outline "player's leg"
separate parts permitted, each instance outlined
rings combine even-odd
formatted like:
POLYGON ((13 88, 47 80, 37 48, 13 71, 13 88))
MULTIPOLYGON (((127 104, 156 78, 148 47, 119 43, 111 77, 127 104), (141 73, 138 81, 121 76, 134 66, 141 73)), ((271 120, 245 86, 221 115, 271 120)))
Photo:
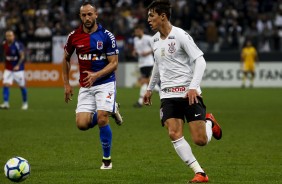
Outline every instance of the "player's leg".
POLYGON ((104 84, 98 86, 95 90, 95 98, 97 107, 98 115, 98 124, 100 131, 100 139, 103 151, 103 153, 102 164, 101 169, 112 169, 111 156, 112 133, 109 123, 109 115, 115 113, 116 113, 116 101, 115 103, 116 95, 116 91, 115 82, 112 82, 104 84))
POLYGON ((81 130, 87 130, 90 128, 92 128, 98 124, 98 115, 96 109, 96 103, 93 94, 93 87, 91 88, 80 88, 78 96, 78 101, 76 111, 76 123, 77 127, 81 130))
MULTIPOLYGON (((198 97, 198 103, 189 106, 188 99, 184 99, 186 100, 184 107, 184 110, 185 116, 188 122, 189 122, 189 126, 192 139, 194 143, 200 146, 204 146, 205 145, 211 140, 212 132, 212 127, 211 122, 205 122, 205 118, 206 108, 201 97, 198 97)), ((193 162, 190 166, 193 170, 195 174, 194 178, 189 181, 192 183, 197 182, 201 183, 202 182, 208 182, 208 177, 198 162, 193 162)))
POLYGON ((242 84, 242 88, 245 88, 246 84, 246 82, 248 74, 247 69, 248 71, 248 67, 247 63, 244 62, 243 65, 243 69, 242 84))
POLYGON ((137 108, 138 108, 142 107, 143 103, 143 98, 146 92, 149 81, 149 77, 151 72, 151 68, 149 67, 141 67, 140 70, 141 78, 140 76, 139 82, 141 86, 140 89, 139 93, 139 97, 137 101, 133 106, 137 108))
POLYGON ((255 64, 253 63, 250 67, 250 76, 251 74, 250 79, 250 87, 253 87, 254 83, 255 75, 255 64))
POLYGON ((100 132, 100 140, 102 147, 103 153, 102 164, 101 169, 112 169, 111 156, 112 135, 112 132, 109 123, 109 112, 105 111, 102 111, 98 110, 98 124, 100 132))
POLYGON ((3 102, 0 106, 0 109, 9 109, 10 105, 9 104, 10 88, 9 90, 10 87, 13 83, 14 75, 13 77, 13 72, 9 70, 4 70, 3 79, 3 92, 2 90, 3 96, 3 102))
POLYGON ((18 72, 14 72, 14 79, 19 86, 21 91, 23 104, 22 105, 22 110, 27 110, 28 108, 27 93, 27 89, 25 85, 25 80, 24 71, 16 71, 18 72))
MULTIPOLYGON (((200 174, 204 173, 203 169, 200 166, 198 162, 192 152, 191 148, 189 144, 185 139, 183 135, 183 131, 184 117, 183 111, 180 109, 184 109, 181 104, 182 103, 181 101, 179 105, 179 100, 175 101, 170 99, 162 99, 161 110, 160 114, 162 114, 162 115, 161 119, 163 124, 167 127, 169 135, 172 141, 174 147, 177 153, 184 163, 188 166, 196 173, 200 174)), ((202 177, 206 180, 207 180, 207 176, 206 175, 202 177)))

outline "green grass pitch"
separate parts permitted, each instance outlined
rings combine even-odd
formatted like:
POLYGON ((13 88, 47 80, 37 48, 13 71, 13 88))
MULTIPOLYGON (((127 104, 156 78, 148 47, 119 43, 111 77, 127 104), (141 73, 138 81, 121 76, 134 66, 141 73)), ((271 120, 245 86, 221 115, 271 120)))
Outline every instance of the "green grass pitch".
MULTIPOLYGON (((11 88, 10 110, 0 110, 0 166, 2 170, 0 176, 0 184, 7 184, 11 183, 4 175, 3 169, 6 161, 13 156, 20 156, 26 158, 31 166, 31 176, 22 183, 31 184, 175 184, 184 184, 194 176, 193 172, 183 163, 177 155, 168 137, 166 129, 161 127, 159 117, 159 102, 158 93, 153 94, 153 106, 136 109, 132 107, 139 94, 138 89, 118 89, 118 100, 121 104, 121 111, 124 117, 124 124, 119 127, 110 119, 113 133, 113 145, 112 150, 113 170, 100 170, 102 154, 97 127, 84 132, 77 129, 75 125, 75 110, 78 88, 76 88, 73 100, 70 104, 65 104, 63 88, 29 88, 29 111, 21 111, 21 97, 19 88, 11 88)), ((208 111, 213 113, 223 128, 223 138, 219 142, 214 139, 205 147, 200 147, 193 144, 190 139, 188 125, 185 125, 185 136, 189 141, 195 156, 210 178, 210 183, 254 184, 259 183, 282 183, 281 175, 282 167, 282 89, 237 89, 203 88, 203 94, 205 103, 208 111)))

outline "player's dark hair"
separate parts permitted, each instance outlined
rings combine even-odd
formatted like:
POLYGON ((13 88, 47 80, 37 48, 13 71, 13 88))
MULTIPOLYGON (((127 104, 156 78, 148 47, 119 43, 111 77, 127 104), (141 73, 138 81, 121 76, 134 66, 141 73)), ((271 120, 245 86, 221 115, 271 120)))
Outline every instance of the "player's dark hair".
POLYGON ((96 6, 94 2, 90 0, 84 0, 81 5, 81 8, 83 6, 90 5, 94 7, 95 9, 96 7, 96 6))
POLYGON ((153 10, 160 15, 163 13, 167 15, 168 20, 170 20, 171 16, 171 8, 172 10, 171 4, 169 0, 155 0, 146 8, 149 10, 153 10))

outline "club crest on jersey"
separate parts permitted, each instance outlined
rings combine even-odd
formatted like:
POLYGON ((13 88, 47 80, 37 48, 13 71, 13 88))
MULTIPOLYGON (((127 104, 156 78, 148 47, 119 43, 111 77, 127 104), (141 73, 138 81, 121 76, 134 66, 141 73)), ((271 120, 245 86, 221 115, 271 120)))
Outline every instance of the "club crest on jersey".
POLYGON ((97 41, 97 48, 98 50, 102 50, 103 48, 103 42, 101 41, 97 41))
POLYGON ((172 54, 173 53, 176 51, 175 44, 175 42, 171 42, 171 44, 168 44, 169 46, 168 52, 172 54))

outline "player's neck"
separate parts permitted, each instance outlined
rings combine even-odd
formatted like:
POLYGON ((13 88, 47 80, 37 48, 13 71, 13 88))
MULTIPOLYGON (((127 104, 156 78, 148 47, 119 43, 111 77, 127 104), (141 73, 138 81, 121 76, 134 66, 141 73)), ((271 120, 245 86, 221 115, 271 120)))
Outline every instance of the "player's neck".
POLYGON ((170 22, 165 23, 163 26, 162 26, 160 30, 159 29, 161 39, 166 39, 170 32, 171 32, 172 28, 172 26, 170 22))
POLYGON ((90 34, 94 32, 98 29, 98 25, 96 24, 95 23, 93 27, 89 29, 87 28, 83 25, 83 31, 88 34, 90 34))

